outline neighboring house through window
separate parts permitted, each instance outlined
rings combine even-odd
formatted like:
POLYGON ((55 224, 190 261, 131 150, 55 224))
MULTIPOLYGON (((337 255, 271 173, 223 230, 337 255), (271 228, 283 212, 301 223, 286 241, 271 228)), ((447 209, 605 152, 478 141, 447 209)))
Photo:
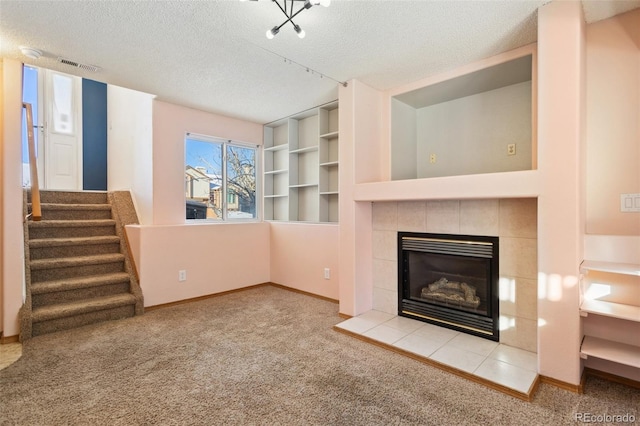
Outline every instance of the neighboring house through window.
POLYGON ((257 219, 257 173, 256 169, 258 149, 255 145, 251 145, 199 135, 187 134, 185 145, 185 179, 186 219, 245 220, 257 219))

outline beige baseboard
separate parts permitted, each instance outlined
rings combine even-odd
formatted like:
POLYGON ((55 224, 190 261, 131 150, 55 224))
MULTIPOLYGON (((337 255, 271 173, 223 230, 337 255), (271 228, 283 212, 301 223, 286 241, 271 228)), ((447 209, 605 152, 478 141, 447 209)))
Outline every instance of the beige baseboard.
POLYGON ((4 335, 0 337, 0 344, 7 344, 12 343, 19 342, 19 335, 9 336, 4 336, 4 335))
POLYGON ((158 309, 189 303, 195 302, 225 295, 245 291, 247 290, 265 286, 271 286, 309 296, 334 303, 339 303, 337 300, 315 294, 301 290, 289 287, 279 284, 271 282, 267 282, 258 284, 240 288, 202 296, 156 305, 145 307, 145 311, 152 311, 158 309))
POLYGON ((562 389, 576 393, 582 393, 585 378, 583 373, 580 384, 577 385, 546 376, 540 375, 540 382, 554 386, 562 389))
POLYGON ((597 377, 602 379, 621 384, 635 388, 640 390, 640 381, 633 380, 628 378, 616 375, 606 372, 586 367, 585 366, 583 373, 583 377, 588 375, 589 376, 597 377))

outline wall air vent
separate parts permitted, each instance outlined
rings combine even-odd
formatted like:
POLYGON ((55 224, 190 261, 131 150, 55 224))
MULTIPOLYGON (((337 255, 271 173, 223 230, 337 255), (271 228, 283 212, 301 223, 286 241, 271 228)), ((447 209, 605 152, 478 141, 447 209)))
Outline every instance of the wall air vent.
POLYGON ((57 61, 63 64, 82 69, 88 71, 93 72, 97 72, 101 70, 101 68, 93 65, 83 64, 67 59, 66 58, 58 57, 57 61))

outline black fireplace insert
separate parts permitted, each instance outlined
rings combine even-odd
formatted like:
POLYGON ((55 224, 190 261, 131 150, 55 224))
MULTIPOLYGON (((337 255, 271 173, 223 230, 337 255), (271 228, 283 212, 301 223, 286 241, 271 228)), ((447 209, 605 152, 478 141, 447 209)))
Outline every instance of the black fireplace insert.
POLYGON ((499 237, 398 232, 398 315, 431 323, 499 342, 498 320, 499 316, 498 284, 499 276, 499 237))

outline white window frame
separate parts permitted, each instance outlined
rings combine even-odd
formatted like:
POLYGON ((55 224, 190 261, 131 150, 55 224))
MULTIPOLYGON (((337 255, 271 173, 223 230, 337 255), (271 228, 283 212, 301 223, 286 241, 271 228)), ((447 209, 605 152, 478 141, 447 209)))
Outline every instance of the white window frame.
MULTIPOLYGON (((184 219, 188 223, 200 223, 204 222, 211 223, 230 223, 253 222, 260 222, 262 219, 262 175, 261 171, 262 159, 262 146, 257 144, 216 137, 194 133, 186 132, 184 139, 183 169, 186 165, 186 152, 188 139, 209 143, 222 144, 222 197, 222 218, 184 219), (227 146, 233 146, 255 150, 255 160, 254 169, 256 177, 255 204, 255 209, 256 213, 254 218, 229 218, 227 209, 228 205, 227 168, 227 146)), ((187 198, 183 190, 183 205, 186 205, 187 198)))

